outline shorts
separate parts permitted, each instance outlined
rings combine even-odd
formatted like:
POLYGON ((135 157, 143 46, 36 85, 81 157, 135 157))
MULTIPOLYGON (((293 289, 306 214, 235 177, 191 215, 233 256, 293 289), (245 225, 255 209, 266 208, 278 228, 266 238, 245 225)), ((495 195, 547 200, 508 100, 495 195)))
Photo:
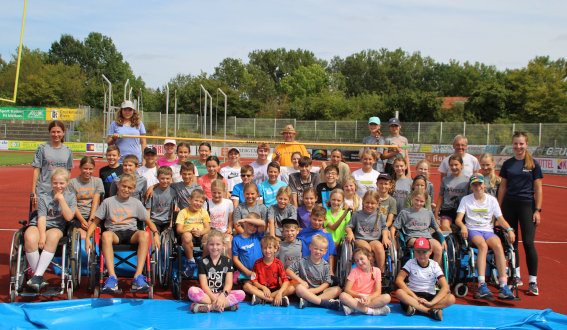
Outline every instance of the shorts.
POLYGON ((169 223, 157 224, 159 223, 154 223, 154 224, 156 227, 158 232, 161 233, 171 227, 169 223))
MULTIPOLYGON (((194 247, 196 247, 200 248, 202 245, 202 236, 196 237, 189 233, 192 237, 192 242, 194 247)), ((179 235, 178 236, 178 242, 182 242, 182 238, 183 234, 179 235)))
POLYGON ((272 293, 277 291, 281 289, 281 287, 280 286, 273 288, 269 288, 270 292, 272 292, 272 293))
POLYGON ((456 209, 449 209, 447 210, 440 210, 439 213, 439 218, 443 220, 450 220, 454 225, 457 214, 456 209))
POLYGON ((137 231, 135 230, 122 230, 120 231, 114 231, 113 233, 117 236, 119 240, 118 244, 130 244, 130 241, 132 237, 137 231))
MULTIPOLYGON (((429 301, 430 301, 435 298, 436 295, 431 294, 426 292, 415 292, 415 293, 419 298, 423 298, 429 301)), ((407 312, 408 306, 408 305, 402 302, 400 302, 401 307, 404 312, 407 312)))
POLYGON ((492 231, 482 231, 472 230, 468 230, 468 241, 472 241, 473 238, 477 236, 479 236, 483 237, 485 241, 486 241, 492 237, 499 237, 492 231))

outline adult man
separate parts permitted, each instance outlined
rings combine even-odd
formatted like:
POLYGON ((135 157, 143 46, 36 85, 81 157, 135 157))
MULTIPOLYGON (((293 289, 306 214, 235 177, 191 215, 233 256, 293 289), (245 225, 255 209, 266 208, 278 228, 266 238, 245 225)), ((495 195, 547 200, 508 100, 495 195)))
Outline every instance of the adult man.
POLYGON ((291 161, 291 155, 295 152, 300 152, 302 156, 310 156, 306 149, 303 145, 299 144, 295 141, 295 135, 300 134, 295 131, 293 125, 286 125, 284 130, 279 133, 283 135, 285 144, 280 144, 276 146, 272 160, 280 163, 280 166, 285 166, 290 167, 294 165, 291 161))
MULTIPOLYGON (((477 158, 467 153, 466 152, 468 141, 466 137, 462 135, 458 135, 454 138, 453 147, 455 151, 454 154, 462 157, 463 161, 463 167, 462 171, 463 175, 470 177, 474 173, 481 169, 477 158)), ((451 173, 448 162, 450 156, 447 156, 441 163, 438 170, 441 174, 441 179, 451 173)))

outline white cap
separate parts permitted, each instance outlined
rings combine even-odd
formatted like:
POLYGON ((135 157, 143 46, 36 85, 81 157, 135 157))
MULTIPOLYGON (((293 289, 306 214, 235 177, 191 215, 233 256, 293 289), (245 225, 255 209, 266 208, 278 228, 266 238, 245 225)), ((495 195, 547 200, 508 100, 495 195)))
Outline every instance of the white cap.
POLYGON ((165 139, 164 144, 165 145, 169 143, 176 145, 176 141, 173 139, 165 139))
POLYGON ((136 109, 134 103, 130 101, 124 101, 123 103, 122 101, 121 108, 127 108, 136 109))

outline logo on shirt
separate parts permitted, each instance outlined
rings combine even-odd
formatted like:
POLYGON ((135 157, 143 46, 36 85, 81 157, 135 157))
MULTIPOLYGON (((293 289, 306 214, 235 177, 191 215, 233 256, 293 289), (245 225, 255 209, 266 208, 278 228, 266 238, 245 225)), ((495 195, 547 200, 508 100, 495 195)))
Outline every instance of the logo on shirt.
POLYGON ((239 176, 239 174, 234 172, 232 172, 228 174, 227 179, 230 179, 235 178, 239 176))

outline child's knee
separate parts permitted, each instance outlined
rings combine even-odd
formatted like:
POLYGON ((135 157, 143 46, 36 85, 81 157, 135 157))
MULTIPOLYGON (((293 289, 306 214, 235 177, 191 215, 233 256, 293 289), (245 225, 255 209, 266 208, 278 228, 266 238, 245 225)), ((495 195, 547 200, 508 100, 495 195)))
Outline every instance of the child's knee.
POLYGON ((102 233, 101 241, 103 244, 108 243, 112 244, 114 239, 114 233, 110 231, 106 231, 102 233))

